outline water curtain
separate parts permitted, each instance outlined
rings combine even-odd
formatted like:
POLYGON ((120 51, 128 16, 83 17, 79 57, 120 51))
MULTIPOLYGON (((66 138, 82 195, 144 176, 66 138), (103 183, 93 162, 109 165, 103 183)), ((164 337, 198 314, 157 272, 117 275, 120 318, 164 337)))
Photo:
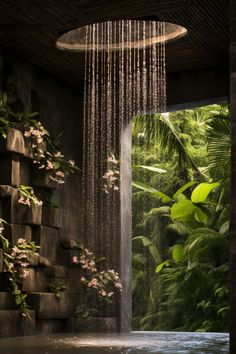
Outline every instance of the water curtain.
POLYGON ((120 211, 120 193, 116 190, 104 190, 104 174, 109 173, 109 165, 108 158, 113 154, 120 160, 122 134, 131 121, 134 115, 162 112, 166 111, 166 79, 165 56, 165 42, 183 36, 187 32, 185 28, 174 24, 156 21, 124 20, 108 21, 84 26, 65 33, 57 40, 57 47, 65 50, 85 52, 84 108, 83 147, 83 211, 85 239, 93 250, 106 255, 110 264, 114 264, 114 259, 120 255, 115 248, 115 240, 119 239, 120 211))
MULTIPOLYGON (((166 108, 166 81, 165 58, 165 42, 154 42, 156 37, 163 37, 165 33, 165 23, 152 21, 137 21, 124 20, 120 21, 99 23, 87 26, 85 36, 85 72, 84 105, 83 180, 83 197, 85 233, 93 248, 113 251, 111 249, 111 240, 119 230, 117 229, 119 214, 119 193, 115 190, 105 193, 103 188, 104 182, 104 174, 109 171, 108 158, 113 153, 118 160, 120 156, 120 138, 124 129, 131 120, 134 115, 151 112, 163 112, 166 108)), ((115 255, 110 254, 106 256, 113 258, 115 255)))

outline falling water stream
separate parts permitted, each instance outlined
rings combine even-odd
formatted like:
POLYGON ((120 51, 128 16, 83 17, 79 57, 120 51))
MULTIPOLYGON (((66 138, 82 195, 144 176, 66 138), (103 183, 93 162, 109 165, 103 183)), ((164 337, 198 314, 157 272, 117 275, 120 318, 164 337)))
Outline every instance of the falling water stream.
POLYGON ((119 231, 117 228, 119 215, 119 193, 114 191, 105 194, 102 186, 104 182, 103 177, 108 168, 107 159, 112 152, 119 159, 121 147, 120 143, 122 132, 129 123, 134 115, 151 112, 164 112, 166 107, 166 82, 165 59, 165 40, 160 41, 156 38, 165 38, 165 23, 153 21, 119 20, 121 21, 110 21, 88 25, 84 33, 85 51, 84 117, 83 162, 83 211, 86 239, 92 249, 100 254, 106 252, 106 259, 114 259, 116 250, 111 246, 112 240, 119 231))

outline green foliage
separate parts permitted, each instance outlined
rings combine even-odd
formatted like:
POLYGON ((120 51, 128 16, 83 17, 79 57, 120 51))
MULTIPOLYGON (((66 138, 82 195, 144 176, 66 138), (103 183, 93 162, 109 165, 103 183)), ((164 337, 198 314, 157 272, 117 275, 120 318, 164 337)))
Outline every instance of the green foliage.
POLYGON ((56 298, 59 299, 61 298, 62 294, 66 289, 66 287, 64 283, 60 282, 53 282, 55 283, 51 283, 48 287, 49 291, 53 293, 54 293, 56 298))
POLYGON ((230 124, 227 106, 212 105, 198 109, 175 112, 164 115, 155 115, 151 117, 136 117, 133 124, 133 237, 133 327, 137 330, 171 330, 194 331, 227 331, 229 310, 228 303, 228 244, 229 222, 228 218, 229 204, 230 124), (154 245, 160 257, 154 260, 149 245, 154 245))

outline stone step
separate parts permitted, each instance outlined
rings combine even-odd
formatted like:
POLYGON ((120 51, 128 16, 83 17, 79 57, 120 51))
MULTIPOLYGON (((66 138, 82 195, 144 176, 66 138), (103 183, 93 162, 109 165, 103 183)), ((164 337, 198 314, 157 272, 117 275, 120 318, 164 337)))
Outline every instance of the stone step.
POLYGON ((19 310, 0 310, 0 336, 1 338, 8 337, 25 336, 34 335, 35 333, 35 312, 30 310, 29 313, 30 318, 23 318, 19 310))
POLYGON ((81 332, 102 333, 113 333, 118 331, 117 319, 114 317, 107 317, 103 318, 99 317, 90 318, 86 320, 82 319, 78 317, 71 320, 72 324, 72 331, 75 332, 81 332))
POLYGON ((55 264, 59 261, 60 255, 60 246, 59 233, 58 229, 44 226, 38 226, 40 227, 36 227, 33 231, 33 239, 36 243, 39 247, 40 245, 39 255, 47 259, 54 264, 55 264))
POLYGON ((25 144, 25 140, 22 132, 19 130, 12 128, 7 128, 7 135, 5 140, 0 134, 0 153, 13 152, 24 155, 26 153, 25 144))
POLYGON ((64 332, 64 333, 70 330, 68 327, 68 320, 37 320, 36 323, 36 332, 40 334, 47 334, 64 332))
POLYGON ((57 228, 61 228, 62 226, 62 215, 60 209, 56 208, 53 208, 43 207, 42 212, 42 225, 45 226, 57 228))
POLYGON ((10 185, 14 186, 22 184, 21 182, 20 169, 20 160, 19 155, 13 154, 9 154, 7 155, 2 155, 0 159, 0 184, 5 185, 10 185))
POLYGON ((61 266, 50 266, 52 267, 48 267, 45 271, 46 276, 49 278, 64 278, 66 279, 70 277, 69 271, 67 267, 61 266))
POLYGON ((7 185, 0 185, 0 200, 1 208, 0 206, 1 213, 0 217, 1 217, 9 223, 16 224, 41 225, 42 217, 42 206, 29 206, 18 203, 19 196, 17 189, 7 185))
POLYGON ((4 310, 17 309, 17 306, 12 295, 8 292, 0 292, 0 310, 4 310))
POLYGON ((31 241, 32 239, 32 235, 30 226, 26 225, 14 224, 9 224, 11 223, 4 225, 4 227, 3 236, 8 239, 8 240, 12 246, 15 245, 16 245, 17 240, 20 238, 26 239, 27 241, 31 241))
POLYGON ((68 319, 71 317, 74 310, 74 307, 70 292, 66 291, 62 294, 60 299, 56 298, 55 294, 51 293, 42 293, 38 292, 29 294, 27 300, 28 298, 28 303, 31 308, 36 311, 37 319, 54 319, 52 320, 59 319, 68 319))
POLYGON ((31 173, 31 180, 30 185, 37 188, 42 188, 51 190, 52 189, 57 189, 61 186, 50 178, 51 174, 51 172, 47 170, 43 169, 39 169, 35 166, 33 166, 31 173))

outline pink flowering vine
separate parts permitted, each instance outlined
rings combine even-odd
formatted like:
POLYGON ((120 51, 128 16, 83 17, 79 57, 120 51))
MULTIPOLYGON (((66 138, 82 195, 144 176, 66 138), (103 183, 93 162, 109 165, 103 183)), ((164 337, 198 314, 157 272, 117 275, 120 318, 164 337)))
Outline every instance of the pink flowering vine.
POLYGON ((97 269, 97 265, 96 263, 94 254, 86 248, 80 248, 81 252, 80 256, 72 256, 72 264, 80 266, 82 273, 83 273, 80 279, 81 283, 89 290, 95 292, 98 297, 105 300, 105 301, 110 302, 116 291, 122 291, 122 284, 120 279, 118 273, 113 270, 103 270, 99 272, 97 269))
POLYGON ((107 170, 103 176, 104 183, 102 188, 106 194, 108 194, 113 190, 119 190, 119 181, 120 177, 119 166, 119 162, 115 157, 113 153, 111 153, 109 157, 107 159, 107 170))

